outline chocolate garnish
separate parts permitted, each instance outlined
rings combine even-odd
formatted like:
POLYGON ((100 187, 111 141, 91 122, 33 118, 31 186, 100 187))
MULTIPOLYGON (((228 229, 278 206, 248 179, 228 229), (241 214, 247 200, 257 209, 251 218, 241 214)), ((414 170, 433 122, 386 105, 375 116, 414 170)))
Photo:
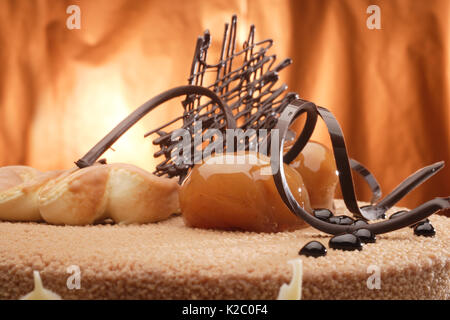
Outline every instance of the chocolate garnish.
MULTIPOLYGON (((178 141, 171 141, 171 133, 165 129, 182 119, 183 127, 193 136, 199 134, 194 129, 194 122, 202 121, 203 129, 214 128, 223 131, 227 128, 236 128, 237 124, 243 129, 280 129, 279 140, 280 153, 271 155, 271 164, 275 173, 273 177, 281 198, 292 212, 317 229, 330 234, 351 233, 359 228, 355 225, 339 225, 320 220, 307 212, 297 203, 290 190, 284 174, 283 163, 289 163, 300 153, 312 135, 318 116, 322 118, 326 125, 330 135, 341 188, 346 207, 355 216, 362 219, 373 220, 382 217, 385 211, 443 167, 443 161, 424 168, 409 177, 378 203, 359 209, 352 178, 352 170, 362 175, 372 190, 372 203, 381 196, 381 189, 373 176, 355 161, 349 159, 342 131, 337 121, 330 111, 322 107, 317 107, 311 102, 299 99, 295 93, 285 93, 286 86, 275 87, 278 77, 278 72, 290 64, 292 60, 286 59, 272 69, 276 59, 275 55, 266 56, 266 52, 272 45, 272 39, 254 43, 254 25, 250 29, 248 40, 240 51, 236 51, 236 17, 233 16, 231 29, 226 25, 220 60, 217 64, 210 65, 206 63, 206 57, 210 42, 209 31, 198 39, 189 80, 190 86, 183 86, 168 90, 148 101, 132 113, 76 163, 80 168, 92 165, 120 136, 150 111, 166 101, 179 96, 187 96, 183 102, 184 111, 182 115, 151 131, 147 135, 155 133, 159 136, 152 143, 160 146, 161 150, 155 153, 155 157, 164 156, 165 158, 156 168, 155 175, 179 176, 181 182, 195 162, 176 164, 171 154, 178 141), (289 126, 294 119, 306 111, 307 115, 305 126, 289 151, 284 156, 283 145, 289 126), (216 81, 209 85, 203 85, 205 72, 216 72, 216 81), (233 61, 239 56, 245 61, 240 65, 233 67, 233 61), (202 97, 208 97, 206 103, 202 97)), ((384 233, 415 224, 437 211, 450 206, 449 198, 435 198, 394 219, 366 225, 375 234, 384 233)), ((260 141, 258 136, 247 141, 246 147, 270 142, 270 137, 265 141, 260 141)), ((193 139, 191 149, 203 148, 201 139, 193 139)))
MULTIPOLYGON (((343 135, 339 125, 333 115, 327 109, 320 107, 316 107, 313 103, 299 99, 289 104, 280 116, 276 129, 280 129, 279 136, 279 154, 271 154, 271 162, 275 184, 279 192, 282 199, 291 211, 312 226, 321 231, 331 234, 335 234, 350 233, 358 229, 353 225, 345 226, 333 224, 321 220, 313 216, 304 210, 298 203, 294 197, 287 184, 283 166, 284 158, 283 148, 284 146, 284 137, 291 123, 299 116, 304 113, 307 113, 305 128, 308 128, 308 122, 315 118, 314 113, 319 114, 327 125, 330 135, 337 167, 339 172, 339 180, 345 203, 348 209, 355 214, 363 216, 357 204, 350 167, 343 135)), ((440 209, 449 207, 450 203, 449 198, 435 198, 410 211, 410 212, 397 218, 372 224, 368 224, 367 228, 375 234, 390 232, 410 225, 419 222, 440 209)), ((294 145, 302 146, 306 145, 306 141, 298 141, 302 139, 309 140, 312 131, 309 129, 305 132, 304 130, 294 145)), ((302 149, 293 147, 289 150, 291 159, 294 159, 302 149)), ((403 192, 397 194, 398 201, 404 196, 403 192)), ((407 178, 414 184, 417 180, 407 178)), ((408 189, 408 183, 402 187, 408 189)), ((430 175, 430 170, 426 168, 426 170, 430 175)), ((368 218, 378 218, 376 216, 368 218)))
POLYGON ((396 188, 382 200, 378 204, 374 205, 372 211, 366 206, 362 212, 358 207, 351 172, 349 169, 349 160, 342 131, 339 124, 330 111, 322 107, 317 107, 317 111, 325 123, 328 129, 333 147, 336 163, 339 173, 339 178, 344 199, 346 205, 348 210, 358 217, 363 217, 369 220, 373 220, 383 218, 385 211, 403 198, 408 193, 416 187, 434 174, 443 167, 444 163, 440 162, 423 168, 418 171, 406 179, 396 188))
POLYGON ((309 257, 316 257, 325 256, 327 252, 327 250, 325 246, 321 243, 317 241, 310 241, 299 251, 299 255, 303 255, 309 257))
POLYGON ((337 235, 333 237, 329 240, 329 247, 333 249, 343 250, 348 251, 358 250, 362 250, 362 243, 360 239, 355 235, 350 233, 346 233, 346 234, 337 235))
MULTIPOLYGON (((211 35, 207 29, 202 36, 197 38, 188 84, 208 89, 215 94, 226 108, 219 109, 217 99, 201 99, 206 94, 193 91, 185 91, 186 98, 182 103, 184 111, 182 115, 171 120, 148 132, 145 137, 155 134, 159 135, 153 141, 153 145, 157 145, 161 148, 153 156, 165 158, 156 167, 154 174, 169 177, 178 176, 181 182, 195 162, 195 152, 191 152, 192 161, 187 164, 177 164, 172 157, 172 151, 176 151, 176 145, 178 141, 172 141, 173 125, 179 122, 183 122, 181 128, 188 129, 192 136, 196 134, 193 129, 193 123, 201 121, 203 129, 218 129, 223 132, 227 128, 236 128, 236 123, 243 129, 271 129, 277 124, 277 119, 288 103, 298 96, 294 93, 286 93, 287 86, 283 84, 277 86, 278 73, 291 64, 292 59, 285 59, 276 65, 276 55, 267 53, 273 44, 272 38, 255 42, 255 26, 251 26, 248 36, 241 49, 236 46, 237 22, 237 17, 233 14, 230 24, 225 24, 222 46, 218 61, 210 65, 207 61, 208 50, 211 43, 211 35)), ((134 117, 125 119, 120 125, 125 126, 106 137, 86 155, 76 163, 80 168, 91 165, 93 160, 103 152, 105 147, 109 147, 131 126, 143 116, 154 108, 149 105, 154 98, 133 113, 134 117)), ((259 142, 260 137, 253 137, 246 142, 247 149, 250 145, 256 146, 259 142)), ((204 149, 203 142, 193 139, 192 150, 199 148, 204 149)), ((224 151, 226 143, 224 138, 224 151)))
POLYGON ((435 230, 431 223, 424 221, 424 222, 417 224, 414 228, 414 234, 418 236, 432 237, 435 236, 435 230))
POLYGON ((357 236, 361 241, 363 243, 375 243, 376 241, 376 235, 371 231, 368 229, 362 228, 353 232, 353 235, 357 236))
POLYGON ((319 209, 315 209, 313 212, 315 217, 319 219, 324 221, 328 221, 332 216, 333 218, 333 214, 329 209, 323 208, 319 209))

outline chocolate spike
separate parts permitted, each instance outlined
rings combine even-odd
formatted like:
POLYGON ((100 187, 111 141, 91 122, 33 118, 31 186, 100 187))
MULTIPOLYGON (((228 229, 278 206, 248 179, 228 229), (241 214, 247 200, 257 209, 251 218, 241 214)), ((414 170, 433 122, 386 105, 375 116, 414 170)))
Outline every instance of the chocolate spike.
POLYGON ((425 167, 419 170, 410 176, 402 182, 389 194, 373 207, 380 208, 386 210, 392 207, 406 195, 418 186, 427 180, 434 175, 444 167, 444 161, 441 161, 425 167))

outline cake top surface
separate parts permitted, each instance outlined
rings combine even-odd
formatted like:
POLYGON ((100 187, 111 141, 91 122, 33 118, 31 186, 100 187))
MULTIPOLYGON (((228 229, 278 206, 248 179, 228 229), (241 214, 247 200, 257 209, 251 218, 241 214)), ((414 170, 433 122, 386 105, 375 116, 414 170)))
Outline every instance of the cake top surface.
MULTIPOLYGON (((374 265, 382 267, 385 271, 402 269, 416 271, 432 263, 448 265, 449 257, 449 240, 450 219, 444 216, 433 215, 430 219, 436 229, 436 236, 432 238, 414 236, 411 228, 404 228, 390 233, 379 235, 376 243, 364 245, 363 251, 344 251, 329 249, 328 242, 331 237, 312 228, 308 228, 291 232, 267 233, 240 232, 205 230, 186 227, 181 217, 175 217, 159 223, 142 225, 111 225, 107 224, 77 227, 73 226, 57 226, 40 223, 20 223, 0 222, 0 267, 7 265, 30 271, 30 279, 32 270, 57 271, 64 272, 68 265, 79 265, 85 274, 94 273, 101 277, 114 278, 119 274, 132 277, 140 274, 153 273, 163 273, 167 275, 188 274, 192 277, 217 278, 231 276, 243 276, 247 278, 264 279, 268 277, 278 277, 285 282, 290 278, 291 270, 286 261, 298 257, 298 252, 308 241, 315 240, 322 242, 328 249, 328 254, 324 257, 315 258, 300 256, 304 262, 304 279, 317 279, 326 274, 366 273, 367 266, 374 265)), ((336 200, 336 214, 346 213, 342 201, 336 200)))

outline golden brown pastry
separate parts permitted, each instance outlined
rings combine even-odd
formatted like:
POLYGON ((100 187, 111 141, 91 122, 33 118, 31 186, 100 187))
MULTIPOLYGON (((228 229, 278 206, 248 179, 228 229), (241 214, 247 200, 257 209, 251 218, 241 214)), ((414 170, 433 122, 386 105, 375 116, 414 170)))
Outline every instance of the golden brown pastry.
POLYGON ((106 218, 110 218, 119 223, 142 223, 155 222, 166 218, 179 211, 178 195, 179 185, 175 180, 155 176, 135 166, 126 164, 110 164, 106 165, 96 165, 81 169, 75 168, 70 170, 41 173, 33 168, 25 167, 8 167, 0 168, 0 220, 31 221, 44 220, 49 223, 56 224, 81 225, 90 224, 106 218))
POLYGON ((33 168, 25 166, 10 166, 0 168, 0 220, 23 221, 39 221, 41 218, 37 203, 39 193, 42 187, 51 179, 56 177, 62 173, 62 171, 54 171, 43 173, 33 168))
POLYGON ((159 221, 168 218, 171 214, 179 212, 179 191, 180 187, 176 179, 169 179, 156 176, 138 167, 127 164, 113 164, 110 165, 107 189, 108 196, 107 211, 110 218, 117 222, 126 223, 142 223, 159 221))
POLYGON ((80 169, 49 182, 41 191, 38 198, 38 206, 42 217, 46 222, 54 224, 83 225, 91 224, 102 219, 106 218, 105 210, 108 198, 105 192, 109 174, 108 169, 106 166, 93 166, 80 169))

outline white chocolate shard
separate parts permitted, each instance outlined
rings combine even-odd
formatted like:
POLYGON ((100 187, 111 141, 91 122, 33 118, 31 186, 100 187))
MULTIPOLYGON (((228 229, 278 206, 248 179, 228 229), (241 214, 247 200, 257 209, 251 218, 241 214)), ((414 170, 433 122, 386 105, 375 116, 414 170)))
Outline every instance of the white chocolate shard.
POLYGON ((283 284, 280 288, 277 300, 301 300, 302 287, 303 269, 302 260, 298 258, 287 262, 292 265, 293 269, 293 273, 291 281, 289 284, 283 284))
POLYGON ((34 281, 34 290, 19 299, 22 300, 62 300, 62 298, 57 294, 49 290, 44 288, 42 282, 39 271, 33 271, 34 281))

